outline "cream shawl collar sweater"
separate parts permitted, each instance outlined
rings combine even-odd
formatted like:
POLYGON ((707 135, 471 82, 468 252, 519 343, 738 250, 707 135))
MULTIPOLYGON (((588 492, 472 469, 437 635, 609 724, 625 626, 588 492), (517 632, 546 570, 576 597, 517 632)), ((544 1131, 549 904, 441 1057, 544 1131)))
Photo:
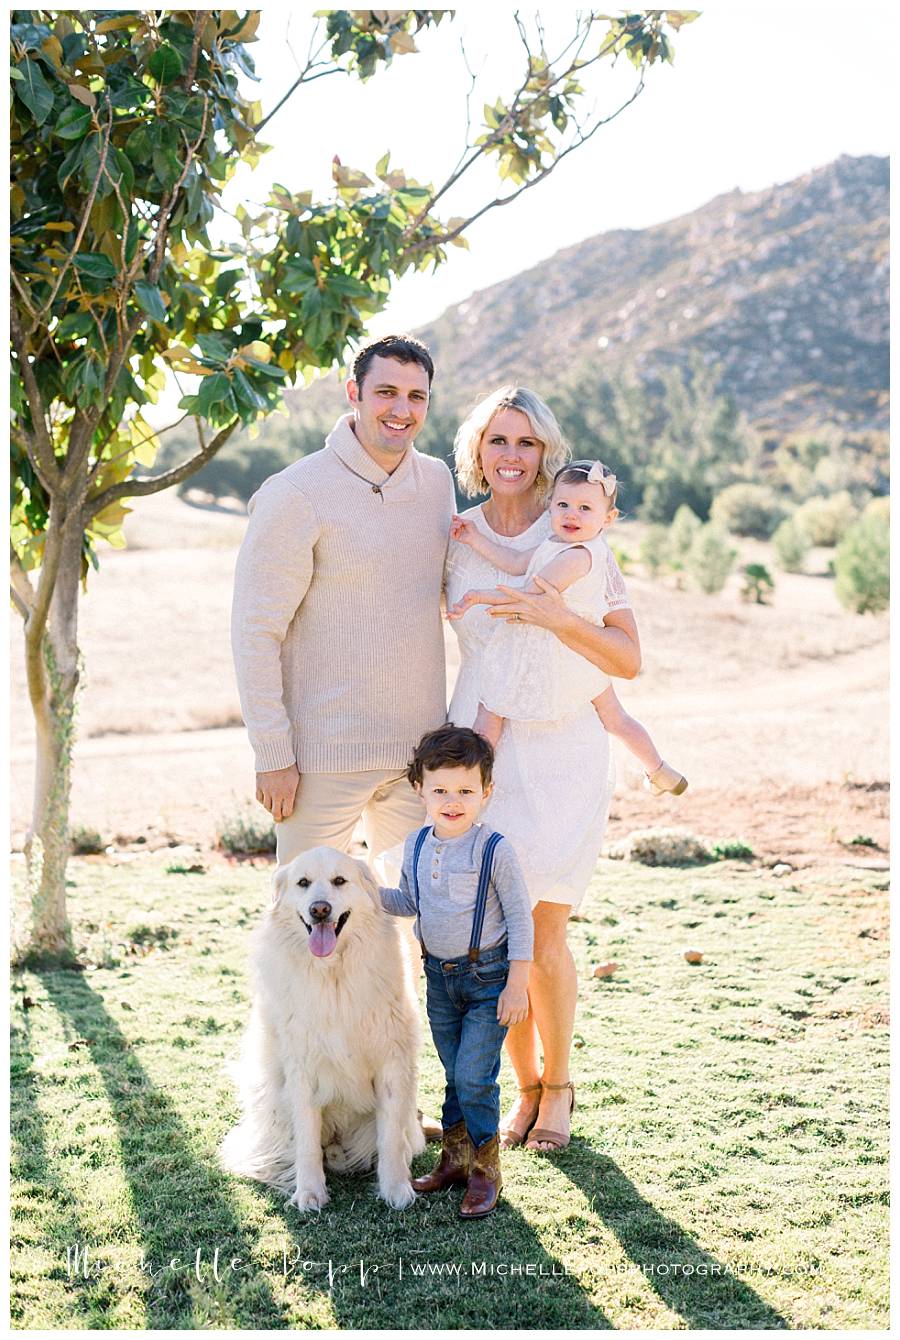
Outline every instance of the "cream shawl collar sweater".
POLYGON ((242 709, 259 772, 297 764, 301 772, 344 772, 405 767, 422 733, 443 723, 446 713, 444 647, 439 605, 450 524, 455 505, 452 477, 444 462, 410 449, 392 475, 384 472, 359 444, 349 414, 339 419, 322 450, 301 459, 265 481, 249 502, 249 525, 237 559, 232 618, 232 645, 242 709))

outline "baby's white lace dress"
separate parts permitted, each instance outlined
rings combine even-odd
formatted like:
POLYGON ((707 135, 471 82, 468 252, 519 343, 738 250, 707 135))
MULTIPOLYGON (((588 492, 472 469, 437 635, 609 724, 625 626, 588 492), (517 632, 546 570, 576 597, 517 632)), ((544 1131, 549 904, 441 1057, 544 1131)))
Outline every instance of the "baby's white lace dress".
MULTIPOLYGON (((520 860, 533 905, 542 900, 578 907, 591 878, 603 841, 614 778, 609 738, 587 697, 562 720, 505 720, 496 755, 493 793, 482 819, 510 839, 520 860)), ((482 655, 497 627, 484 606, 474 606, 452 625, 460 641, 461 667, 447 717, 457 725, 472 726, 477 712, 482 655)), ((451 540, 445 575, 447 605, 455 604, 469 589, 508 585, 510 578, 469 547, 451 540)), ((488 526, 479 505, 463 514, 487 536, 515 549, 532 549, 550 536, 549 516, 545 513, 519 537, 501 537, 488 526)), ((628 596, 611 552, 605 569, 608 608, 626 608, 628 596)), ((517 625, 511 632, 525 632, 529 626, 517 625)))
MULTIPOLYGON (((610 678, 582 656, 568 648, 549 630, 527 624, 522 626, 495 619, 494 631, 483 651, 478 688, 481 702, 492 712, 515 720, 558 721, 575 711, 610 687, 610 678)), ((568 548, 582 547, 590 555, 591 569, 570 585, 562 597, 568 608, 597 625, 608 611, 607 588, 609 549, 601 534, 591 540, 576 546, 551 539, 542 543, 531 559, 524 579, 515 579, 514 585, 528 587, 532 577, 568 548)))

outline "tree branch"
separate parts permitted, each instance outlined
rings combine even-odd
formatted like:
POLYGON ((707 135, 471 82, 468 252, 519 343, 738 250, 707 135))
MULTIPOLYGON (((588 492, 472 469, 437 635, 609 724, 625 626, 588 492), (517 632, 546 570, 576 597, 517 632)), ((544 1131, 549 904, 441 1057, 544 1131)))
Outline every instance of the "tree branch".
POLYGON ((62 551, 66 513, 65 504, 58 498, 51 499, 50 512, 45 532, 45 542, 35 598, 25 624, 25 635, 27 651, 30 657, 39 649, 46 627, 56 583, 62 551))
MULTIPOLYGON (((99 454, 89 474, 87 482, 89 486, 101 470, 113 465, 154 437, 158 437, 180 425, 189 415, 187 411, 180 419, 167 427, 142 438, 136 443, 130 444, 121 452, 115 456, 105 459, 99 454)), ((109 435, 101 448, 101 452, 112 437, 121 425, 117 425, 116 429, 109 435)))
POLYGON ((408 253, 415 253, 452 242, 484 214, 495 208, 507 205, 516 199, 524 192, 547 178, 559 163, 572 152, 588 141, 602 126, 614 120, 638 97, 644 87, 644 76, 642 71, 637 87, 631 96, 617 110, 606 117, 599 119, 589 131, 580 133, 576 139, 556 156, 552 162, 506 197, 499 197, 489 202, 452 231, 444 235, 424 238, 406 248, 408 253))
POLYGON ((194 474, 223 447, 239 424, 239 419, 235 419, 232 423, 218 433, 205 448, 178 466, 158 476, 142 476, 124 481, 105 490, 86 506, 86 523, 116 500, 156 493, 181 482, 194 474))
POLYGON ((276 104, 272 110, 258 125, 253 128, 253 137, 255 138, 263 128, 275 115, 289 99, 301 84, 313 82, 318 79, 334 74, 342 73, 340 67, 336 66, 321 71, 317 74, 307 74, 308 70, 315 67, 308 66, 291 86, 286 93, 276 104))
POLYGON ((99 167, 88 197, 82 219, 73 245, 57 277, 56 282, 47 301, 35 317, 29 335, 33 333, 50 312, 65 275, 79 249, 85 233, 97 191, 105 170, 112 125, 112 105, 107 101, 107 124, 101 147, 99 167))
POLYGON ((35 593, 33 585, 14 550, 10 546, 10 592, 14 605, 23 618, 27 620, 33 608, 35 600, 35 593))
POLYGON ((28 357, 26 340, 15 306, 10 307, 10 333, 31 413, 33 434, 29 435, 22 434, 28 455, 41 483, 49 493, 59 486, 61 475, 47 426, 47 420, 43 399, 28 357))

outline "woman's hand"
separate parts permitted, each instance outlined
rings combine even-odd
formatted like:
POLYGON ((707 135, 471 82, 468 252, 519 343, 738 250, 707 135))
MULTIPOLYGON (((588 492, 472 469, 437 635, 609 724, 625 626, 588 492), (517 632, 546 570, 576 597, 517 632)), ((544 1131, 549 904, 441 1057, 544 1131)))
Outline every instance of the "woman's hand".
POLYGON ((496 589, 507 598, 497 602, 489 611, 490 618, 502 618, 509 622, 522 622, 545 628, 556 633, 571 621, 572 615, 558 590, 537 574, 532 580, 540 589, 539 593, 525 592, 501 585, 496 589))

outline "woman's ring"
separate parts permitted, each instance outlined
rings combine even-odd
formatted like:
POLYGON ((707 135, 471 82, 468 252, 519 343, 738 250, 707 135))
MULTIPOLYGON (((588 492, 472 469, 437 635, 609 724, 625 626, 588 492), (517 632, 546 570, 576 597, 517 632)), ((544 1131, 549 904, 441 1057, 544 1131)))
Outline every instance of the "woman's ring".
POLYGON ((513 616, 514 621, 520 622, 521 621, 521 617, 519 613, 515 613, 513 616))

